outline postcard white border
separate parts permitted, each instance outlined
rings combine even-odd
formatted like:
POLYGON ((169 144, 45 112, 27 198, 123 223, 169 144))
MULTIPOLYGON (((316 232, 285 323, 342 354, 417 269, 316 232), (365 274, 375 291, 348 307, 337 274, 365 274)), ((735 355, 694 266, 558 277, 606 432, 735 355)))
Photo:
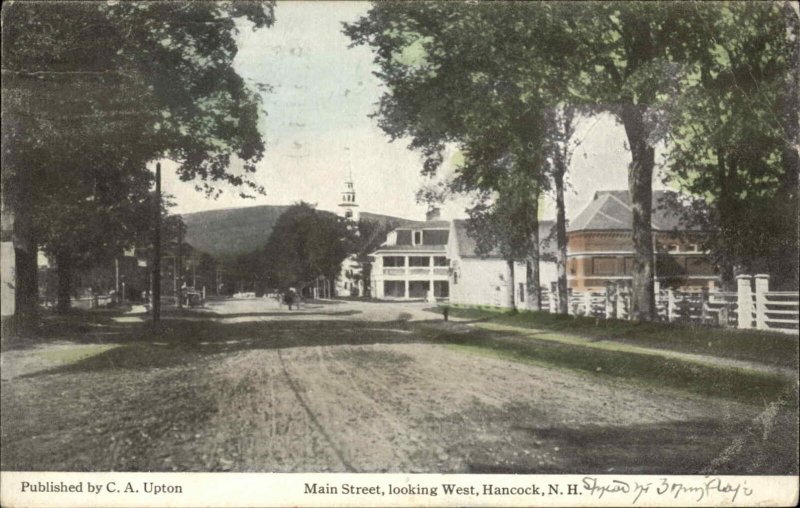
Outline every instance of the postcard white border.
POLYGON ((142 506, 185 507, 336 506, 410 506, 425 507, 458 506, 558 507, 577 506, 593 507, 608 506, 666 507, 693 506, 797 506, 799 476, 728 476, 640 475, 573 475, 370 474, 196 473, 117 473, 1 472, 0 477, 0 504, 5 507, 135 507, 142 506), (454 485, 451 492, 445 492, 445 485, 454 485), (489 484, 494 492, 486 491, 489 484))

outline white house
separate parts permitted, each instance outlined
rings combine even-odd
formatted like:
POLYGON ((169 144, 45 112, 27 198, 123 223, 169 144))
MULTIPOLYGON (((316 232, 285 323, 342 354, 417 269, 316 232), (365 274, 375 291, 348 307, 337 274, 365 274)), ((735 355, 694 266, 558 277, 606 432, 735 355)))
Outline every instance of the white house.
POLYGON ((371 254, 374 260, 372 267, 371 285, 375 297, 381 299, 423 299, 432 296, 439 298, 448 298, 450 289, 447 252, 450 227, 449 221, 438 220, 438 209, 429 214, 426 221, 408 221, 388 234, 386 242, 371 254))
MULTIPOLYGON (((510 286, 511 274, 506 260, 501 257, 497 251, 493 251, 483 256, 477 254, 476 241, 467 234, 467 220, 454 220, 451 224, 446 256, 450 259, 450 294, 449 301, 456 304, 507 307, 510 299, 508 293, 510 286)), ((540 286, 547 288, 557 277, 554 240, 550 240, 553 221, 541 221, 539 225, 540 247, 540 286)), ((525 262, 515 262, 514 267, 514 300, 517 308, 526 308, 530 302, 526 290, 527 280, 525 262)))

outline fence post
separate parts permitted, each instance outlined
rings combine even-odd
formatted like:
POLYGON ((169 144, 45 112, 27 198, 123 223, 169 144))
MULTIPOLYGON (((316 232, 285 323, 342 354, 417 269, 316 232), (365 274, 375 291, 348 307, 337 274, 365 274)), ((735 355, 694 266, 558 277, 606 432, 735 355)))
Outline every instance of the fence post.
POLYGON ((607 281, 605 285, 605 318, 608 319, 615 317, 615 311, 612 300, 614 291, 613 288, 613 284, 611 281, 607 281))
MULTIPOLYGON (((707 324, 708 318, 708 310, 709 294, 708 287, 703 287, 701 290, 700 307, 701 305, 701 324, 707 324)), ((723 326, 727 326, 727 323, 724 324, 720 322, 719 324, 723 326)))
POLYGON ((592 293, 589 289, 583 295, 584 316, 592 316, 592 293))
POLYGON ((660 317, 659 310, 659 303, 661 299, 660 290, 661 286, 659 280, 654 280, 654 302, 656 313, 656 317, 660 317))
POLYGON ((767 312, 766 302, 767 304, 766 294, 769 290, 769 275, 765 274, 757 274, 754 276, 755 284, 755 296, 756 328, 759 329, 768 329, 766 312, 767 312))
POLYGON ((616 319, 624 319, 624 296, 623 294, 624 290, 624 286, 621 284, 616 284, 615 301, 616 319))
POLYGON ((550 286, 550 290, 548 295, 549 299, 549 307, 550 313, 557 313, 558 311, 557 305, 558 299, 558 282, 551 282, 550 286))
POLYGON ((673 322, 676 317, 676 302, 675 293, 673 288, 669 288, 667 291, 667 322, 673 322))
POLYGON ((742 329, 748 329, 752 328, 753 301, 751 291, 751 276, 742 274, 736 277, 737 285, 737 309, 738 321, 737 328, 742 329))
POLYGON ((573 290, 572 288, 568 288, 567 292, 568 312, 569 315, 575 315, 575 310, 572 303, 572 298, 573 290))

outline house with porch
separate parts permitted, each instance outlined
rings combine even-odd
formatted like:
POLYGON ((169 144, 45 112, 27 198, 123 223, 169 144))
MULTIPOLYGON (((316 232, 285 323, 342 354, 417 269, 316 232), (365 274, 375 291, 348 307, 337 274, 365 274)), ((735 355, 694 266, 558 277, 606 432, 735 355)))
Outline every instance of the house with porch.
POLYGON ((374 291, 373 296, 380 299, 425 299, 433 296, 437 298, 448 298, 450 293, 449 276, 449 261, 447 257, 447 248, 450 231, 450 221, 439 220, 438 210, 433 210, 427 214, 426 221, 407 221, 389 233, 385 242, 370 255, 373 259, 371 275, 371 286, 374 291))
MULTIPOLYGON (((596 191, 592 200, 568 225, 568 246, 567 263, 568 287, 580 291, 601 289, 609 282, 617 283, 630 281, 634 257, 632 235, 632 217, 630 196, 627 190, 596 191)), ((682 219, 681 206, 664 191, 653 191, 652 228, 654 251, 655 280, 663 287, 690 289, 713 288, 718 285, 719 278, 715 268, 703 246, 703 242, 708 233, 682 219)))

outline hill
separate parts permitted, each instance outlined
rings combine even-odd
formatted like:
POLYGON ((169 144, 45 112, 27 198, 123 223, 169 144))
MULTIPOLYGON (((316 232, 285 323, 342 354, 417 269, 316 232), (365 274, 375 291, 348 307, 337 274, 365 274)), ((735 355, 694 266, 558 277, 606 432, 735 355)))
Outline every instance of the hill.
POLYGON ((266 244, 274 225, 278 218, 289 206, 262 205, 258 206, 205 211, 182 215, 187 228, 185 239, 190 245, 215 257, 227 257, 250 252, 266 244))
MULTIPOLYGON (((205 211, 186 214, 182 216, 187 228, 185 239, 187 243, 199 250, 218 258, 230 257, 250 252, 265 245, 278 218, 290 206, 263 205, 248 207, 205 211)), ((363 212, 361 215, 362 219, 378 222, 382 224, 408 222, 407 220, 390 216, 363 212)))

